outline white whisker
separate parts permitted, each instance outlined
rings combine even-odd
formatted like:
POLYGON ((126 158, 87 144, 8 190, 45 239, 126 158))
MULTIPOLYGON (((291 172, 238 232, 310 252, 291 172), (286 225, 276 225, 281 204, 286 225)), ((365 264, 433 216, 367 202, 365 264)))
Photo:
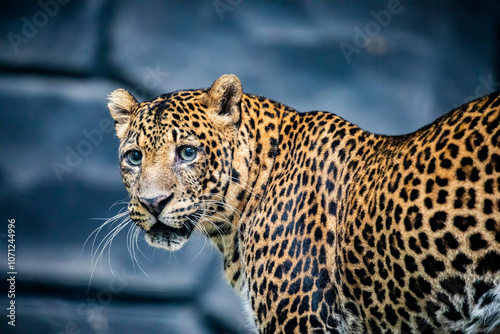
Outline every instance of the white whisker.
MULTIPOLYGON (((90 234, 85 241, 82 247, 82 253, 89 240, 92 240, 90 257, 91 261, 91 272, 88 289, 89 288, 98 265, 101 261, 107 248, 107 254, 109 269, 113 276, 116 276, 111 265, 111 248, 114 240, 117 235, 128 226, 129 226, 126 239, 128 251, 131 257, 134 267, 137 265, 142 272, 147 275, 140 265, 136 250, 138 235, 140 231, 133 223, 130 217, 127 208, 123 206, 117 214, 110 218, 106 219, 95 219, 98 220, 106 220, 90 234), (99 242, 98 238, 105 227, 106 228, 110 229, 102 238, 99 242)), ((116 205, 129 204, 126 202, 120 201, 113 204, 110 209, 116 205)), ((144 254, 140 250, 140 254, 144 254)))
POLYGON ((226 176, 229 182, 233 184, 234 185, 241 187, 242 189, 246 191, 253 196, 254 196, 259 199, 263 199, 252 190, 254 190, 251 186, 246 183, 245 183, 240 180, 237 181, 239 182, 235 182, 236 179, 232 176, 228 177, 226 176), (244 184, 239 184, 242 183, 244 184))

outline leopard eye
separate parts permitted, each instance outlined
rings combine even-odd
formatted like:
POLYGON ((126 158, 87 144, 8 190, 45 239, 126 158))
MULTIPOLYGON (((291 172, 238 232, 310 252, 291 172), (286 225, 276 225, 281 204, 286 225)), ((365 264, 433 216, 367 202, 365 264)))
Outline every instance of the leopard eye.
POLYGON ((128 162, 132 165, 136 166, 141 164, 142 160, 142 154, 140 151, 136 150, 131 150, 126 154, 126 158, 128 162))
POLYGON ((183 146, 179 148, 179 152, 178 154, 182 161, 192 161, 196 156, 198 151, 196 147, 190 146, 183 146))

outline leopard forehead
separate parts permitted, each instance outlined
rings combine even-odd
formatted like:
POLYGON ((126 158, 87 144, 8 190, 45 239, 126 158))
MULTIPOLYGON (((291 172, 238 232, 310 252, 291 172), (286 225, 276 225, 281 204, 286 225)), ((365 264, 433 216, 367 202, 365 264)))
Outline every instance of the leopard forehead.
POLYGON ((126 142, 135 142, 149 151, 156 151, 166 144, 170 144, 203 140, 215 131, 207 112, 208 107, 202 101, 203 91, 198 90, 196 91, 184 91, 161 95, 157 98, 151 101, 141 103, 134 112, 130 122, 126 142))

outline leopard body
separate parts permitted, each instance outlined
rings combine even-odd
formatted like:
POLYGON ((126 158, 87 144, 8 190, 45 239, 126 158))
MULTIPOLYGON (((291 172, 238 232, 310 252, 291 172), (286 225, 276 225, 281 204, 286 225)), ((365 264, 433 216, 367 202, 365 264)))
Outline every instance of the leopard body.
POLYGON ((243 93, 239 79, 232 75, 224 75, 208 89, 173 92, 141 104, 122 89, 111 94, 109 107, 121 142, 120 151, 123 180, 130 194, 129 212, 132 219, 146 234, 146 240, 154 246, 174 250, 181 247, 195 228, 208 236, 223 255, 225 277, 249 305, 257 330, 262 333, 498 333, 500 329, 500 95, 496 93, 475 100, 451 111, 431 124, 408 135, 387 136, 370 133, 330 112, 300 112, 266 98, 243 93))

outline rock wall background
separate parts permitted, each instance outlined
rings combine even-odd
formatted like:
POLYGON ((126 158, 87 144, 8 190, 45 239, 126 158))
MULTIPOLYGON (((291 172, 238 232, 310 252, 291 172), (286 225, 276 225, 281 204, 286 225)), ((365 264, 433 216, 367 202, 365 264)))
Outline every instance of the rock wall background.
POLYGON ((151 249, 140 239, 136 256, 142 268, 132 261, 127 248, 127 226, 115 239, 94 269, 90 257, 110 229, 102 229, 94 245, 92 237, 85 246, 86 239, 103 221, 124 209, 127 196, 119 174, 117 156, 118 141, 114 136, 106 103, 106 94, 119 87, 131 90, 140 101, 176 89, 207 87, 224 72, 239 75, 245 91, 269 97, 302 111, 327 109, 375 133, 396 134, 411 132, 470 99, 500 89, 500 8, 499 1, 393 1, 386 2, 221 0, 197 2, 165 1, 46 0, 0 2, 0 208, 2 223, 0 233, 0 276, 7 277, 7 219, 16 220, 16 327, 7 325, 8 287, 4 278, 0 284, 0 333, 247 333, 246 319, 237 297, 223 281, 220 256, 201 235, 195 235, 185 248, 175 254, 151 249))

